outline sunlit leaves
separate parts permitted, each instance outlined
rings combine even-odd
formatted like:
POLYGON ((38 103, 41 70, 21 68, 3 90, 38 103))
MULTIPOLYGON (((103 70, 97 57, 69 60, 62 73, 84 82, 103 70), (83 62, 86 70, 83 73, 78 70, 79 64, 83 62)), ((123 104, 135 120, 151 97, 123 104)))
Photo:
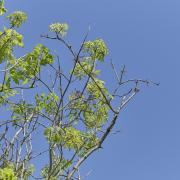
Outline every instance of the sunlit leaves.
POLYGON ((54 32, 63 37, 64 36, 66 35, 68 28, 68 24, 64 23, 63 24, 59 23, 55 23, 53 24, 52 24, 49 26, 49 30, 52 32, 54 32))
POLYGON ((102 39, 97 39, 93 41, 88 41, 83 44, 83 50, 86 54, 87 52, 93 60, 98 59, 96 60, 103 61, 105 56, 108 55, 108 50, 105 43, 102 39))
POLYGON ((4 0, 0 0, 0 16, 4 14, 7 10, 4 6, 4 0))
POLYGON ((107 89, 106 89, 104 85, 105 83, 105 82, 99 79, 94 79, 94 81, 89 82, 87 86, 87 92, 91 94, 92 94, 95 99, 103 99, 103 94, 107 95, 109 94, 107 89))
POLYGON ((109 97, 110 100, 111 96, 108 91, 104 86, 104 82, 98 79, 93 79, 96 81, 91 81, 87 83, 86 92, 87 96, 82 95, 80 91, 77 91, 73 92, 69 98, 69 121, 72 122, 76 123, 81 118, 80 116, 81 112, 83 116, 83 121, 86 127, 86 128, 91 129, 99 130, 106 122, 108 118, 109 107, 105 99, 104 98, 103 93, 108 99, 109 97))
MULTIPOLYGON (((53 180, 59 179, 60 175, 64 175, 74 164, 79 158, 83 156, 96 146, 100 145, 101 133, 108 118, 109 106, 107 102, 111 97, 103 81, 99 79, 100 70, 96 68, 98 61, 102 62, 108 54, 108 50, 105 43, 102 39, 97 39, 93 41, 84 42, 81 46, 79 53, 76 53, 72 47, 61 38, 66 35, 68 28, 68 24, 54 23, 49 26, 50 32, 55 33, 52 37, 48 35, 46 37, 50 39, 56 39, 65 44, 74 56, 74 62, 73 70, 70 71, 70 76, 64 73, 63 65, 60 61, 54 62, 56 60, 48 48, 41 44, 34 47, 33 50, 18 58, 15 56, 14 49, 15 46, 23 47, 23 36, 13 29, 18 28, 27 20, 27 15, 19 10, 7 16, 11 28, 4 28, 4 32, 0 32, 0 60, 1 66, 6 66, 1 71, 3 75, 3 80, 0 85, 0 104, 3 105, 7 104, 9 111, 11 111, 10 122, 14 129, 22 128, 24 134, 25 132, 30 135, 38 130, 40 134, 44 129, 44 135, 52 152, 51 158, 51 162, 44 167, 42 171, 43 178, 53 180), (36 92, 35 97, 26 97, 28 93, 30 94, 36 92), (67 154, 74 157, 68 160, 67 154), (33 126, 32 131, 28 131, 28 128, 33 126), (49 74, 48 79, 46 74, 47 70, 49 74), (77 89, 76 82, 80 83, 77 89), (18 96, 10 97, 19 94, 18 96)), ((33 166, 29 165, 29 160, 22 162, 17 162, 15 175, 19 178, 27 179, 33 172, 33 166)), ((4 1, 0 0, 0 16, 5 12, 4 5, 4 1)), ((25 152, 23 144, 28 142, 30 137, 26 136, 19 144, 22 142, 22 151, 25 152)), ((13 174, 8 168, 6 173, 13 174)), ((0 180, 1 175, 4 170, 0 169, 0 180)), ((17 134, 17 141, 21 134, 17 134)), ((12 143, 13 148, 16 146, 12 143)), ((31 158, 29 152, 28 157, 31 158)))
POLYGON ((76 66, 74 70, 74 76, 75 76, 80 80, 84 77, 90 76, 90 75, 94 77, 96 77, 100 72, 100 70, 96 70, 95 67, 95 63, 96 62, 92 61, 91 57, 85 57, 87 58, 83 58, 83 60, 79 63, 76 64, 76 66))
POLYGON ((0 84, 0 105, 3 105, 8 103, 8 98, 13 96, 17 94, 17 91, 12 89, 9 89, 9 87, 5 85, 0 84))
POLYGON ((26 21, 27 17, 27 16, 24 12, 18 11, 17 11, 13 13, 7 16, 7 17, 9 20, 12 27, 19 27, 23 24, 22 23, 26 21))
POLYGON ((81 110, 85 108, 85 106, 84 102, 85 98, 81 93, 80 91, 75 91, 74 93, 73 91, 69 97, 69 107, 71 110, 72 111, 78 109, 78 110, 81 109, 81 110))
POLYGON ((99 130, 103 124, 107 121, 109 108, 108 107, 108 106, 103 103, 99 103, 97 104, 93 104, 93 105, 88 107, 86 111, 83 112, 84 122, 87 128, 92 129, 94 129, 99 130), (93 106, 95 107, 92 107, 93 106))
POLYGON ((23 57, 18 59, 17 62, 13 61, 15 60, 9 61, 9 62, 12 67, 16 62, 17 63, 10 71, 10 75, 13 80, 18 85, 21 80, 23 84, 25 84, 39 72, 41 68, 41 66, 45 66, 45 65, 53 63, 53 57, 50 53, 49 49, 48 49, 44 46, 40 44, 33 49, 33 51, 27 54, 23 57))
POLYGON ((78 153, 78 154, 80 157, 87 153, 89 150, 97 145, 98 145, 99 141, 99 140, 93 131, 91 132, 89 132, 83 133, 83 139, 85 143, 84 144, 82 148, 78 153))
POLYGON ((5 168, 1 169, 0 167, 0 179, 5 180, 17 180, 17 177, 16 177, 12 168, 5 168))
POLYGON ((64 157, 53 156, 53 162, 49 178, 48 175, 49 169, 49 165, 44 165, 46 166, 42 169, 41 173, 43 178, 46 180, 50 179, 51 180, 57 180, 59 179, 58 176, 63 174, 63 171, 69 167, 72 163, 72 162, 63 158, 64 157))
POLYGON ((93 69, 92 65, 92 61, 91 63, 87 61, 81 61, 81 65, 78 63, 75 68, 74 73, 74 75, 80 79, 80 80, 84 77, 88 75, 90 72, 91 74, 92 69, 93 69), (86 70, 87 73, 85 73, 86 70))
POLYGON ((44 134, 47 139, 51 142, 62 144, 63 144, 65 148, 71 149, 75 149, 76 150, 80 148, 83 144, 83 138, 81 132, 74 128, 73 127, 63 128, 56 126, 54 127, 50 127, 45 130, 44 134))
POLYGON ((36 108, 38 111, 42 111, 43 110, 49 115, 55 115, 56 112, 58 107, 57 106, 58 99, 59 99, 57 95, 53 93, 49 93, 48 95, 43 94, 39 95, 38 94, 35 96, 36 104, 36 108))
POLYGON ((70 150, 71 149, 76 150, 78 153, 78 150, 82 152, 81 153, 92 147, 98 143, 98 141, 96 137, 92 134, 83 132, 78 130, 73 127, 66 127, 62 128, 58 126, 54 126, 56 127, 50 127, 46 129, 45 128, 44 134, 47 139, 49 142, 53 142, 59 144, 61 144, 66 148, 70 150))
POLYGON ((41 44, 38 44, 34 49, 31 55, 34 56, 31 58, 35 57, 35 59, 38 58, 39 60, 40 65, 45 65, 53 63, 53 56, 54 55, 50 54, 50 50, 46 47, 41 44))
POLYGON ((49 49, 42 45, 43 44, 37 44, 39 45, 35 46, 32 52, 27 54, 26 56, 21 59, 24 60, 24 67, 29 74, 31 74, 30 71, 39 71, 40 65, 44 65, 42 66, 53 63, 53 57, 50 53, 49 49))
POLYGON ((0 32, 1 39, 0 40, 0 63, 2 63, 2 61, 9 59, 13 59, 14 57, 13 52, 13 48, 16 46, 22 47, 23 45, 23 36, 15 31, 16 30, 8 29, 4 29, 4 32, 0 32))
POLYGON ((26 101, 20 101, 19 103, 13 104, 11 105, 12 115, 12 120, 13 118, 14 122, 21 121, 27 121, 31 120, 28 118, 32 118, 32 116, 35 112, 35 109, 33 105, 25 102, 26 101))

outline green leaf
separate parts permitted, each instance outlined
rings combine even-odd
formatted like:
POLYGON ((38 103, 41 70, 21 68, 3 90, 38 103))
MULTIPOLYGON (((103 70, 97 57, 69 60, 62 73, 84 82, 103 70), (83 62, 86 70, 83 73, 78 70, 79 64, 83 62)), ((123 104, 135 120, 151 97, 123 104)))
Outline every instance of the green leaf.
POLYGON ((12 168, 6 167, 8 168, 6 168, 1 169, 0 167, 0 179, 4 180, 8 179, 6 180, 17 180, 17 177, 16 177, 12 168))
POLYGON ((26 13, 19 11, 15 11, 15 12, 7 16, 7 20, 8 18, 12 27, 18 27, 19 28, 22 24, 24 22, 27 20, 27 16, 26 13))
POLYGON ((100 61, 104 61, 104 57, 108 55, 108 50, 105 43, 102 39, 97 39, 93 41, 88 41, 83 44, 83 50, 84 52, 89 54, 92 59, 92 60, 96 60, 96 59, 100 61))
POLYGON ((64 36, 66 35, 68 28, 68 24, 66 23, 60 24, 62 23, 53 23, 55 24, 51 24, 49 27, 49 30, 52 32, 54 32, 63 37, 64 36))
POLYGON ((28 83, 29 79, 27 77, 22 83, 22 85, 24 85, 28 83))
POLYGON ((7 10, 4 6, 4 0, 0 0, 0 16, 2 16, 6 11, 7 13, 7 10))
POLYGON ((10 60, 14 59, 13 51, 14 47, 18 46, 21 47, 23 46, 23 36, 15 31, 16 30, 8 29, 4 28, 4 32, 1 32, 0 30, 0 35, 1 37, 0 42, 0 63, 1 63, 5 60, 10 60), (3 33, 3 36, 1 36, 2 35, 3 33))

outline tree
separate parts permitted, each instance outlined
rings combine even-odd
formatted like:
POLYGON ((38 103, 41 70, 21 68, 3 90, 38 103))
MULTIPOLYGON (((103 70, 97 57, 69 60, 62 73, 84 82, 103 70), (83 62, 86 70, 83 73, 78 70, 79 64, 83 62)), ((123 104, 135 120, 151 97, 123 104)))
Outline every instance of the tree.
MULTIPOLYGON (((79 168, 86 160, 91 155, 97 150, 101 148, 103 143, 111 133, 114 126, 117 122, 119 114, 140 90, 139 85, 143 83, 148 84, 153 82, 147 80, 137 79, 132 79, 124 80, 125 65, 119 74, 111 61, 111 66, 117 80, 117 86, 111 93, 107 88, 104 81, 100 80, 100 69, 97 69, 97 64, 99 65, 104 62, 105 58, 109 53, 105 43, 102 39, 96 39, 92 41, 88 41, 88 32, 85 36, 77 53, 74 49, 64 38, 68 30, 68 25, 65 23, 57 23, 49 25, 50 35, 42 35, 42 38, 59 41, 68 51, 72 58, 72 70, 64 70, 63 65, 60 55, 54 54, 48 48, 41 44, 36 45, 32 51, 20 57, 16 57, 15 52, 15 47, 23 47, 23 36, 16 31, 26 21, 27 17, 25 12, 17 11, 5 17, 9 22, 9 27, 3 28, 0 32, 0 60, 1 68, 0 72, 2 75, 0 87, 0 105, 2 110, 6 109, 6 118, 0 121, 0 142, 1 146, 0 155, 0 179, 26 179, 30 178, 38 179, 33 173, 35 169, 34 163, 36 159, 40 159, 45 153, 48 157, 47 162, 41 169, 41 177, 48 180, 65 179, 67 180, 80 178, 79 168), (33 145, 36 140, 37 133, 44 138, 45 149, 39 152, 37 147, 33 145), (128 85, 124 93, 120 95, 119 88, 128 85)), ((0 0, 0 15, 4 17, 7 11, 4 5, 4 0, 0 0)))

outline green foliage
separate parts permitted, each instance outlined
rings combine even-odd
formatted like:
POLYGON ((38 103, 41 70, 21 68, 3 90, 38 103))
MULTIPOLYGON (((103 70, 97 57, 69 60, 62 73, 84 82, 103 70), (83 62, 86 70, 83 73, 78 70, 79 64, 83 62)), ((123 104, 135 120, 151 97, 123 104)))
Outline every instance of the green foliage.
POLYGON ((7 104, 8 102, 8 98, 15 96, 17 93, 17 91, 12 89, 9 89, 9 87, 5 85, 0 84, 0 106, 3 105, 7 104))
POLYGON ((0 0, 0 16, 4 14, 7 10, 4 6, 4 0, 0 0))
POLYGON ((58 176, 63 174, 63 171, 70 166, 71 166, 72 163, 68 160, 63 159, 62 157, 54 156, 53 157, 53 162, 54 162, 52 166, 52 169, 50 173, 52 175, 48 176, 49 172, 49 165, 45 165, 45 166, 42 170, 41 172, 42 176, 45 180, 57 180, 59 179, 58 176))
POLYGON ((31 53, 29 53, 23 57, 18 59, 19 60, 13 60, 9 61, 9 66, 14 66, 10 71, 10 76, 16 84, 19 84, 20 82, 21 81, 23 85, 24 84, 28 83, 31 79, 35 77, 38 72, 40 72, 41 66, 45 66, 45 65, 53 63, 53 57, 50 53, 49 49, 48 49, 44 46, 40 44, 36 46, 31 53), (18 65, 15 65, 16 64, 18 65))
POLYGON ((18 11, 15 12, 7 16, 7 20, 8 18, 12 27, 16 27, 19 28, 22 24, 24 22, 27 20, 27 16, 24 12, 18 11))
POLYGON ((112 97, 109 93, 106 87, 105 86, 105 82, 99 79, 95 78, 93 82, 92 80, 89 84, 88 82, 87 88, 87 92, 91 94, 92 94, 95 99, 99 99, 103 101, 104 101, 104 97, 103 94, 108 96, 109 98, 113 98, 112 97))
POLYGON ((6 168, 1 169, 0 167, 0 179, 3 180, 17 180, 17 177, 16 177, 12 168, 6 167, 8 168, 6 168))
POLYGON ((98 130, 101 129, 102 125, 106 122, 108 118, 108 114, 109 108, 106 104, 101 102, 96 102, 98 103, 94 103, 91 105, 87 105, 86 111, 83 112, 84 120, 84 122, 87 128, 94 128, 98 130))
MULTIPOLYGON (((69 102, 70 112, 69 120, 73 122, 78 122, 79 116, 77 115, 81 112, 83 115, 84 121, 83 121, 85 125, 88 129, 98 129, 107 121, 108 117, 109 107, 106 102, 105 102, 101 92, 100 92, 95 83, 91 82, 87 84, 87 89, 88 97, 82 96, 80 95, 78 98, 77 93, 77 92, 72 93, 70 97, 69 98, 70 104, 69 102)), ((104 86, 102 81, 98 80, 96 80, 98 84, 102 89, 103 92, 106 93, 110 98, 110 96, 107 90, 104 86)))
POLYGON ((16 123, 20 121, 22 122, 24 121, 28 121, 30 116, 32 116, 33 113, 35 113, 35 108, 32 104, 28 104, 28 103, 24 101, 20 101, 19 103, 13 104, 11 106, 12 114, 12 118, 14 121, 16 123))
POLYGON ((37 61, 39 60, 39 64, 45 66, 45 65, 53 63, 53 56, 54 55, 50 54, 50 50, 46 47, 41 44, 38 44, 34 49, 32 53, 28 54, 28 56, 31 56, 27 58, 34 59, 37 61))
POLYGON ((50 127, 46 129, 45 128, 44 134, 48 141, 60 144, 64 144, 64 147, 70 149, 78 149, 84 144, 83 139, 83 135, 82 137, 81 131, 79 131, 76 129, 72 127, 65 128, 61 128, 61 127, 56 126, 54 127, 50 127))
POLYGON ((63 37, 64 36, 66 35, 68 28, 68 26, 65 22, 64 24, 58 23, 53 23, 55 24, 51 24, 49 28, 50 31, 53 32, 54 32, 63 37))
POLYGON ((74 70, 74 74, 80 81, 83 78, 88 76, 89 75, 94 76, 92 77, 96 77, 100 72, 100 70, 96 70, 95 67, 95 61, 91 59, 93 58, 90 57, 84 57, 82 61, 81 60, 80 65, 78 62, 74 70))
POLYGON ((89 54, 93 61, 94 60, 99 59, 97 60, 102 61, 103 61, 105 56, 108 55, 108 50, 105 43, 102 39, 97 39, 93 41, 88 41, 83 44, 83 50, 84 52, 89 54))
POLYGON ((4 32, 0 32, 0 63, 1 63, 5 60, 10 60, 14 59, 13 50, 13 48, 17 46, 22 47, 23 45, 23 36, 16 31, 11 29, 6 29, 5 27, 4 32))
POLYGON ((48 141, 51 142, 59 144, 63 144, 64 147, 70 150, 72 150, 72 149, 78 152, 79 149, 79 155, 81 155, 89 149, 98 143, 98 140, 96 136, 92 133, 92 134, 88 132, 83 132, 78 130, 73 127, 63 127, 56 126, 52 127, 49 127, 45 129, 44 134, 48 141))
MULTIPOLYGON (((51 175, 51 177, 49 177, 48 173, 49 174, 49 166, 47 165, 41 170, 41 175, 45 180, 58 180, 58 176, 51 175)), ((60 167, 58 166, 58 167, 60 167)), ((54 167, 53 167, 54 168, 54 167)), ((59 168, 58 168, 59 169, 59 168)))
MULTIPOLYGON (((12 129, 10 136, 15 132, 14 138, 9 138, 5 136, 5 145, 9 143, 8 147, 4 148, 5 154, 2 165, 5 161, 14 163, 12 167, 1 166, 6 168, 0 170, 0 179, 10 179, 15 180, 19 178, 26 180, 34 173, 34 166, 30 163, 33 159, 34 153, 31 142, 35 138, 34 134, 43 134, 47 141, 49 148, 49 163, 46 163, 41 173, 43 178, 49 180, 57 180, 65 175, 74 168, 75 163, 80 159, 84 157, 86 159, 86 155, 95 147, 101 146, 102 131, 105 130, 110 110, 110 101, 112 97, 105 86, 105 82, 99 79, 100 70, 95 66, 98 61, 103 62, 108 53, 108 49, 105 43, 102 39, 97 39, 93 41, 87 41, 83 43, 78 53, 62 38, 67 34, 68 24, 54 23, 49 26, 49 31, 57 34, 51 38, 48 34, 47 38, 56 39, 65 45, 73 56, 74 64, 73 70, 70 71, 70 75, 63 72, 63 60, 57 59, 53 56, 48 48, 41 44, 36 45, 33 50, 18 58, 14 54, 15 47, 23 47, 23 36, 13 29, 20 27, 26 20, 27 18, 25 12, 17 11, 7 16, 11 28, 5 28, 0 34, 0 65, 5 68, 1 72, 3 76, 0 86, 0 105, 6 105, 9 112, 11 113, 7 125, 4 129, 6 135, 6 127, 12 129), (29 94, 36 93, 31 97, 26 97, 26 91, 29 94), (47 70, 50 76, 47 76, 47 70), (80 83, 76 86, 76 82, 80 83), (19 155, 20 153, 20 157, 15 157, 19 155), (73 155, 70 159, 71 153, 73 155)), ((0 15, 2 15, 7 11, 4 7, 4 1, 0 0, 0 15)), ((0 139, 4 137, 0 134, 0 139)))
POLYGON ((59 98, 58 97, 55 93, 50 93, 46 96, 45 94, 38 95, 38 93, 35 97, 36 103, 36 107, 37 111, 43 111, 43 110, 49 115, 54 115, 56 113, 57 109, 57 103, 59 98))

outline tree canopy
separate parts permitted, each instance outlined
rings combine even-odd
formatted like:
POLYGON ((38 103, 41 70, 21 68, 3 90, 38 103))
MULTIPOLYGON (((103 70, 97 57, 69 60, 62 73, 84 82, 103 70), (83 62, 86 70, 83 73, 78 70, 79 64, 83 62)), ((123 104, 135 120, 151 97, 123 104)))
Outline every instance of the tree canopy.
POLYGON ((72 68, 68 70, 68 73, 64 72, 63 61, 60 54, 52 53, 49 48, 41 44, 36 45, 30 52, 17 58, 15 51, 17 47, 24 47, 23 36, 17 31, 27 19, 26 13, 19 11, 9 14, 7 10, 4 6, 4 0, 0 0, 0 16, 8 21, 8 26, 0 28, 0 71, 1 75, 0 92, 0 108, 6 110, 6 116, 0 119, 0 179, 20 179, 39 178, 51 180, 62 179, 75 179, 79 176, 79 168, 84 161, 95 151, 101 148, 103 143, 111 133, 113 128, 117 121, 120 112, 133 98, 140 91, 139 84, 144 83, 148 85, 151 81, 139 79, 124 79, 125 65, 118 73, 113 63, 110 64, 117 81, 117 86, 110 92, 104 82, 100 77, 101 69, 97 68, 105 61, 109 51, 103 39, 88 40, 88 32, 83 39, 78 51, 75 51, 71 44, 66 41, 65 37, 68 32, 68 23, 54 23, 49 26, 49 33, 46 35, 41 35, 42 38, 59 41, 68 51, 72 58, 71 59, 72 68), (41 172, 36 173, 39 177, 34 174, 36 167, 33 162, 41 160, 45 154, 47 162, 41 168, 41 172), (41 151, 34 144, 37 136, 40 136, 46 148, 41 151), (120 92, 119 88, 128 85, 125 92, 120 92))

